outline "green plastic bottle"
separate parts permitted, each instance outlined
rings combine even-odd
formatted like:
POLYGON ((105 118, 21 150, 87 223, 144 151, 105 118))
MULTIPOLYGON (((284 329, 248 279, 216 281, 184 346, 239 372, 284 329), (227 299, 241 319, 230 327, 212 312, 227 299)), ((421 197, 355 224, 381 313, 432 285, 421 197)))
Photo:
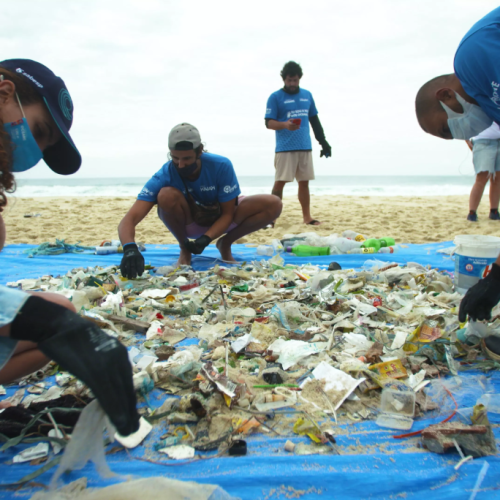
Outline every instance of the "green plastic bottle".
POLYGON ((393 238, 389 237, 384 237, 379 240, 381 243, 381 247, 392 247, 395 245, 395 241, 393 238))
POLYGON ((363 248, 374 248, 376 253, 377 252, 378 252, 382 246, 381 241, 377 239, 372 238, 363 242, 361 246, 363 248))
POLYGON ((330 255, 330 247, 319 247, 304 245, 297 245, 292 248, 288 248, 289 253, 290 251, 299 257, 319 256, 326 255, 330 255))

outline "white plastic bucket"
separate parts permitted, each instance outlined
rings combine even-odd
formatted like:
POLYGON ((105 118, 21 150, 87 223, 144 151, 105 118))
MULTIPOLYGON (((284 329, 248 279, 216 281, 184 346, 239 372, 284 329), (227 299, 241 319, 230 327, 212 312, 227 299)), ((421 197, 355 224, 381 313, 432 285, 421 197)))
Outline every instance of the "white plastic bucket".
POLYGON ((459 292, 463 294, 472 286, 489 273, 493 264, 500 253, 500 238, 494 236, 472 235, 460 235, 455 237, 454 242, 456 246, 455 255, 455 286, 459 292))

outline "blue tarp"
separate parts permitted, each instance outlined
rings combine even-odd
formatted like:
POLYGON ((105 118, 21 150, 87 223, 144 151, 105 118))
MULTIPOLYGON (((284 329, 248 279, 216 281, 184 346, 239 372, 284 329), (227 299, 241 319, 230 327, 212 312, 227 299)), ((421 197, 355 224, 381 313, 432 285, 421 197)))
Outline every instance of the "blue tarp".
MULTIPOLYGON (((485 460, 490 466, 476 499, 500 498, 500 461, 498 455, 466 463, 457 471, 453 470, 460 457, 456 452, 443 456, 430 453, 419 448, 419 437, 396 441, 391 437, 399 432, 381 428, 373 422, 352 423, 339 429, 337 440, 341 454, 300 456, 287 454, 284 450, 285 439, 272 434, 258 434, 248 439, 248 454, 244 457, 215 458, 187 464, 170 461, 152 451, 153 444, 164 429, 158 428, 147 439, 144 445, 132 452, 132 456, 149 458, 164 463, 160 465, 134 460, 124 452, 108 455, 108 461, 113 471, 123 476, 146 477, 162 475, 171 478, 217 484, 233 495, 246 500, 298 498, 306 500, 316 498, 350 499, 354 498, 373 499, 420 498, 437 499, 468 499, 485 460)), ((28 258, 22 251, 33 246, 23 245, 10 245, 0 255, 0 283, 49 274, 58 275, 76 267, 118 264, 121 258, 117 255, 99 256, 88 254, 66 254, 58 256, 28 258)), ((436 253, 437 249, 452 246, 448 243, 412 245, 397 254, 372 256, 380 260, 402 263, 412 261, 453 272, 454 260, 436 253)), ((18 446, 0 455, 0 483, 14 482, 37 468, 26 464, 9 465, 5 463, 26 446, 18 446)), ((325 266, 334 259, 345 268, 361 266, 367 259, 367 255, 341 255, 302 259, 291 256, 286 257, 286 263, 311 263, 325 266)), ((145 254, 146 262, 159 266, 175 263, 178 249, 172 245, 160 246, 150 244, 145 254)), ((87 465, 83 470, 70 473, 63 478, 66 483, 83 476, 89 478, 89 487, 109 485, 117 480, 103 480, 97 476, 92 465, 87 465)), ((234 253, 237 260, 257 260, 255 249, 235 244, 234 253)), ((411 431, 418 430, 442 420, 443 416, 432 415, 431 418, 417 419, 411 431)), ((0 498, 29 498, 33 491, 6 491, 0 489, 0 498)), ((475 396, 455 394, 460 408, 471 407, 475 402, 475 396)), ((163 391, 156 389, 150 394, 151 406, 159 407, 166 397, 163 391)), ((486 374, 487 382, 500 393, 500 373, 486 374)), ((215 264, 213 259, 196 258, 193 263, 196 269, 204 269, 215 264)), ((497 440, 499 439, 500 414, 489 414, 497 440)), ((463 380, 476 381, 472 377, 485 376, 479 372, 462 372, 463 380)), ((39 477, 36 482, 49 483, 53 470, 39 477)), ((217 250, 210 248, 203 255, 216 258, 217 250)), ((293 442, 308 442, 307 438, 292 437, 293 442)), ((10 387, 7 396, 11 395, 18 387, 10 387)))

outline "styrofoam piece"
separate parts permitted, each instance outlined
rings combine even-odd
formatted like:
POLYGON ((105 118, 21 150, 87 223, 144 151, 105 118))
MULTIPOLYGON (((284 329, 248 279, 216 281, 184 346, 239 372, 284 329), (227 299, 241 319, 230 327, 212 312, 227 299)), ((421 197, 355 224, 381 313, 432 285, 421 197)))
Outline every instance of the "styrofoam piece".
POLYGON ((37 459, 42 458, 48 455, 49 449, 49 443, 42 442, 37 445, 33 447, 25 449, 17 455, 13 457, 13 463, 21 463, 31 461, 37 459))

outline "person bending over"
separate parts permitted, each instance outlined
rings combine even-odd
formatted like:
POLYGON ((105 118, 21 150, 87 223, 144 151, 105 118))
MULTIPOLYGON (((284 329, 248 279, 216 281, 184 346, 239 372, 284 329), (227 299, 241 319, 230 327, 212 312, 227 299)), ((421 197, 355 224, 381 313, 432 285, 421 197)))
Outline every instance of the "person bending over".
MULTIPOLYGON (((10 383, 39 369, 52 360, 87 384, 120 434, 127 435, 136 431, 139 425, 131 367, 126 349, 120 342, 77 314, 71 302, 63 296, 48 293, 30 294, 0 285, 0 384, 10 383)), ((6 191, 11 192, 14 186, 13 173, 25 171, 35 166, 42 158, 54 172, 65 175, 76 172, 81 164, 81 157, 69 135, 73 115, 73 103, 63 80, 42 64, 28 59, 13 59, 0 62, 0 136, 0 211, 7 205, 6 191)), ((5 226, 0 216, 0 250, 5 243, 5 226)))
POLYGON ((135 242, 135 228, 156 204, 158 216, 179 243, 180 251, 178 265, 190 265, 192 254, 201 254, 212 241, 218 238, 217 247, 224 261, 234 262, 231 250, 232 243, 244 236, 263 228, 280 215, 282 207, 281 199, 273 195, 240 196, 240 187, 231 161, 227 158, 205 151, 197 128, 187 123, 183 123, 174 127, 170 132, 168 139, 171 160, 166 163, 145 185, 134 204, 119 224, 118 230, 124 253, 121 263, 121 274, 128 278, 134 278, 144 273, 144 259, 135 242))
POLYGON ((477 221, 476 211, 486 183, 490 179, 490 219, 499 220, 498 207, 500 185, 496 173, 500 167, 500 160, 496 160, 500 136, 500 92, 500 68, 497 63, 500 52, 500 8, 497 8, 475 24, 463 38, 456 52, 454 62, 455 73, 442 75, 432 79, 423 85, 417 93, 415 104, 417 119, 424 132, 443 139, 473 140, 473 161, 476 174, 476 181, 471 193, 468 220, 477 221))

